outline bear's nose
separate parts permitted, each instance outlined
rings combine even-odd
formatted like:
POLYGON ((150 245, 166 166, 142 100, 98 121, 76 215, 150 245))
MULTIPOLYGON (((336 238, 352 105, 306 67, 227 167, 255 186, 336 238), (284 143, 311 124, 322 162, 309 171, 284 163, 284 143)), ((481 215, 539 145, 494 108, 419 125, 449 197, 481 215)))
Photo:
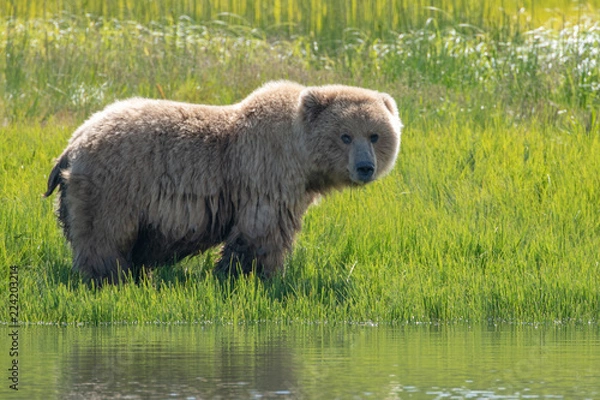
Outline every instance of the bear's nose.
POLYGON ((361 161, 363 162, 358 162, 356 165, 356 169, 358 177, 361 181, 365 182, 370 181, 372 177, 375 170, 374 165, 372 162, 368 161, 361 161))

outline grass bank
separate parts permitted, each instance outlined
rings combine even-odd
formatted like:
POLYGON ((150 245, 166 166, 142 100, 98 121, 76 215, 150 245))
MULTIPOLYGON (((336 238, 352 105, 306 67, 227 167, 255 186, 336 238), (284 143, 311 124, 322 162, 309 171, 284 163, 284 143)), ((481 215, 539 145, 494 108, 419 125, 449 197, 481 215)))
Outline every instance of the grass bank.
MULTIPOLYGON (((0 264, 4 266, 0 289, 8 294, 9 266, 18 266, 20 319, 27 322, 75 323, 178 321, 244 322, 265 320, 278 321, 396 322, 425 321, 531 321, 597 322, 600 316, 600 68, 598 15, 590 5, 585 13, 571 14, 556 28, 550 22, 526 27, 518 12, 484 16, 479 26, 463 23, 480 17, 463 7, 463 18, 424 18, 420 26, 396 25, 398 31, 346 30, 334 38, 321 39, 310 33, 276 34, 258 24, 206 21, 179 15, 160 21, 129 13, 123 17, 30 11, 21 11, 1 20, 0 101, 0 164, 0 264), (135 95, 217 104, 236 102, 266 80, 287 78, 310 84, 337 82, 385 90, 397 99, 406 127, 398 166, 389 177, 366 188, 335 194, 309 210, 296 249, 286 263, 286 275, 264 283, 252 276, 224 284, 210 274, 216 254, 210 253, 155 272, 140 284, 92 290, 70 273, 71 255, 52 214, 52 202, 41 198, 53 158, 60 153, 73 129, 88 115, 116 99, 135 95)), ((0 321, 8 321, 8 309, 3 307, 0 321)))

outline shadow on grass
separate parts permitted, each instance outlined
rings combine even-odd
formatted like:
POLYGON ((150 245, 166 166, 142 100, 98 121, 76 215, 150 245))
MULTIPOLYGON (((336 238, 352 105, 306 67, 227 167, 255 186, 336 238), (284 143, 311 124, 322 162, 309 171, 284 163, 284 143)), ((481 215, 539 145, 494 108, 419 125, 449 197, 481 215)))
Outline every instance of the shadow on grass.
MULTIPOLYGON (((176 284, 187 284, 194 281, 201 281, 205 279, 207 275, 212 273, 212 269, 216 262, 215 254, 207 253, 202 255, 194 257, 190 257, 175 263, 167 264, 151 268, 142 267, 137 270, 128 272, 118 284, 127 284, 133 282, 139 284, 143 284, 155 287, 168 286, 176 284)), ((69 258, 64 260, 48 262, 45 267, 40 273, 46 275, 48 284, 53 285, 63 284, 75 288, 81 285, 85 285, 91 288, 95 286, 85 278, 82 274, 72 270, 72 262, 69 258)))
MULTIPOLYGON (((323 264, 315 266, 315 260, 294 256, 287 261, 285 273, 278 274, 268 279, 263 279, 255 273, 226 276, 215 274, 214 269, 219 257, 218 252, 210 252, 202 255, 185 259, 178 263, 140 271, 138 279, 130 275, 117 285, 116 295, 133 284, 140 287, 143 293, 162 292, 163 299, 181 296, 182 293, 206 293, 211 302, 226 309, 232 304, 243 309, 239 312, 251 319, 258 315, 260 319, 279 318, 287 314, 284 318, 317 318, 322 312, 326 313, 350 308, 357 292, 356 283, 350 277, 352 268, 335 258, 323 260, 323 264), (283 314, 271 313, 281 306, 283 314)), ((64 285, 69 292, 89 292, 93 298, 109 287, 98 287, 94 284, 86 282, 79 273, 71 271, 70 258, 46 264, 45 276, 40 276, 39 283, 42 292, 64 285)))

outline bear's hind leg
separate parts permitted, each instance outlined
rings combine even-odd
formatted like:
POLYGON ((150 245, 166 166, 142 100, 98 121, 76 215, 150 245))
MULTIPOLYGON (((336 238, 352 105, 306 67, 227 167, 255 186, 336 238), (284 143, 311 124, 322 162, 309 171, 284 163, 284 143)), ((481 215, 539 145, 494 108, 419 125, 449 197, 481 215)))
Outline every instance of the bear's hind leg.
POLYGON ((73 270, 81 273, 86 280, 93 280, 98 286, 106 281, 110 283, 118 283, 128 277, 132 272, 131 254, 134 238, 137 234, 137 224, 131 212, 123 213, 118 211, 131 209, 125 201, 115 201, 116 194, 109 195, 99 190, 100 185, 94 183, 93 179, 87 175, 71 172, 68 176, 68 183, 61 198, 61 210, 64 214, 65 224, 68 228, 68 235, 73 251, 73 270), (115 207, 113 202, 121 206, 115 207))
POLYGON ((98 286, 102 286, 103 283, 115 284, 127 280, 134 272, 130 261, 116 251, 104 251, 96 244, 92 246, 80 246, 73 242, 73 270, 81 273, 86 280, 91 280, 98 286))

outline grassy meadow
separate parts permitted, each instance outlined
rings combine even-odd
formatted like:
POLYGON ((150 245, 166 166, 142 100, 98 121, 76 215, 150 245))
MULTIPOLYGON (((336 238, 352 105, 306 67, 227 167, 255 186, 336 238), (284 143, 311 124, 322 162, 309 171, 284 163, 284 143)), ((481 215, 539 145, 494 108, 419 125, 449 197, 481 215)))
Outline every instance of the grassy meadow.
POLYGON ((9 1, 0 5, 0 251, 2 307, 0 322, 9 322, 8 298, 10 266, 19 267, 19 318, 22 322, 64 324, 126 322, 352 322, 399 323, 412 322, 532 322, 599 323, 600 314, 600 1, 475 1, 471 0, 405 1, 211 1, 212 9, 203 1, 9 1), (264 282, 253 276, 221 282, 211 274, 217 251, 154 271, 140 283, 93 289, 70 271, 71 253, 53 214, 53 200, 42 198, 50 170, 74 129, 90 114, 117 99, 139 96, 215 104, 235 103, 265 81, 288 78, 309 85, 339 83, 369 87, 390 93, 397 101, 405 127, 398 164, 390 176, 367 187, 333 194, 309 210, 293 253, 286 262, 286 274, 264 282))

